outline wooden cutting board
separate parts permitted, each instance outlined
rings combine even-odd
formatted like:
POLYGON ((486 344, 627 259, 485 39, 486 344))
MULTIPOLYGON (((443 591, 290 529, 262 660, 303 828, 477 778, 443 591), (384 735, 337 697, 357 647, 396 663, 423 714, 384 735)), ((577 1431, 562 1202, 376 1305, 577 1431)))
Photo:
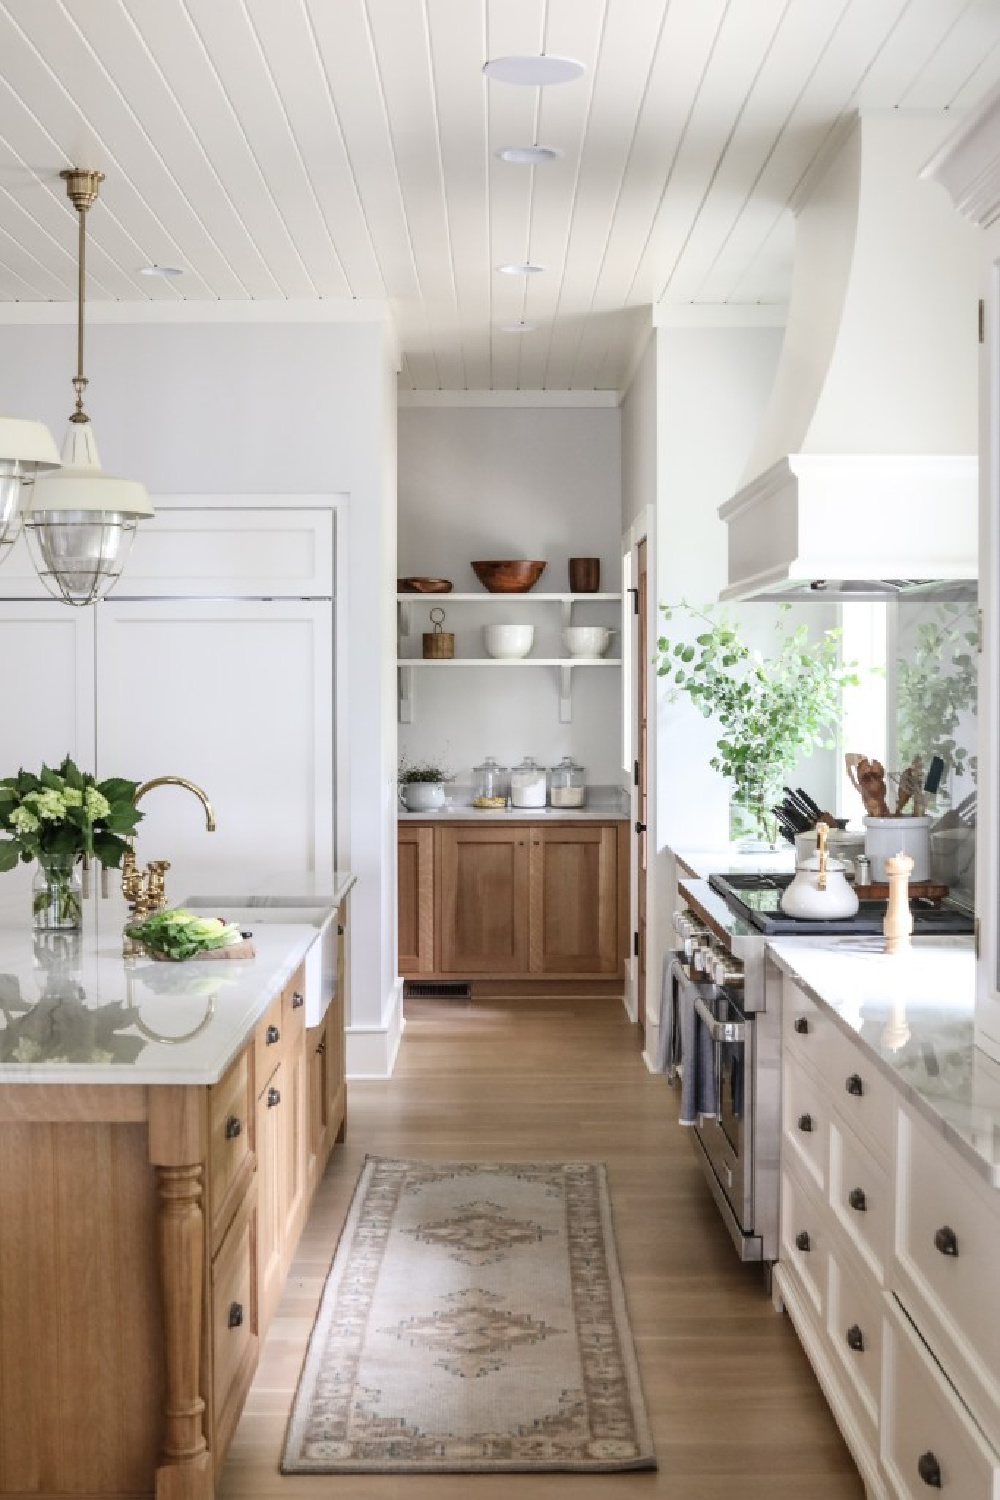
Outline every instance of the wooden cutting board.
MULTIPOLYGON (((946 885, 928 881, 916 882, 910 881, 908 888, 909 898, 921 897, 937 903, 948 895, 950 888, 946 885)), ((883 882, 863 885, 855 883, 854 889, 860 901, 889 901, 889 883, 883 882)))
POLYGON ((256 951, 252 942, 248 938, 222 947, 203 951, 195 954, 186 959, 176 959, 160 953, 149 953, 155 961, 172 962, 218 961, 248 959, 256 956, 256 951))

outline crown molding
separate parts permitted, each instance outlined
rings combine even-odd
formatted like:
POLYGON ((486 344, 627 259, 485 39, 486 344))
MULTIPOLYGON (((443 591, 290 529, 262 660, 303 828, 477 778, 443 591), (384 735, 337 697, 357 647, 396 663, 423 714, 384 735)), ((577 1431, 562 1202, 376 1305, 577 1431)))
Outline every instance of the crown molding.
POLYGON ((617 407, 620 399, 618 390, 426 390, 399 388, 397 398, 399 408, 434 408, 439 409, 462 408, 598 408, 617 407))
POLYGON ((981 228, 987 228, 1000 217, 1000 85, 997 85, 961 122, 920 174, 940 184, 950 196, 956 210, 981 228))

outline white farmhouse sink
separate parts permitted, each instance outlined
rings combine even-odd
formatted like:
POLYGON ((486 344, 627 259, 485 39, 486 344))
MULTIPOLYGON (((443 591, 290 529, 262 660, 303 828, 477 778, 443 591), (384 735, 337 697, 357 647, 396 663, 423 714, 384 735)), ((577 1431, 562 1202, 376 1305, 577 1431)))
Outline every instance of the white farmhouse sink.
POLYGON ((323 930, 307 951, 304 961, 305 981, 305 1026, 310 1029, 321 1023, 336 989, 338 930, 335 906, 312 903, 293 897, 227 893, 217 894, 194 893, 180 904, 192 912, 221 917, 248 932, 264 924, 308 925, 323 930))

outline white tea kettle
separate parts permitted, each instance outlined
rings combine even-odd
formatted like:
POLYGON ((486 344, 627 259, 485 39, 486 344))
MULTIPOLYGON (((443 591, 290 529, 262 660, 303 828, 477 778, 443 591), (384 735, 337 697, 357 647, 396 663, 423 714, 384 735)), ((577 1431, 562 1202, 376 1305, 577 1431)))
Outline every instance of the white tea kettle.
POLYGON ((786 915, 804 920, 833 920, 851 917, 858 911, 859 903, 856 893, 845 877, 847 866, 844 862, 829 857, 827 849, 828 824, 820 822, 815 826, 819 844, 818 852, 798 866, 792 882, 782 894, 780 906, 786 915))

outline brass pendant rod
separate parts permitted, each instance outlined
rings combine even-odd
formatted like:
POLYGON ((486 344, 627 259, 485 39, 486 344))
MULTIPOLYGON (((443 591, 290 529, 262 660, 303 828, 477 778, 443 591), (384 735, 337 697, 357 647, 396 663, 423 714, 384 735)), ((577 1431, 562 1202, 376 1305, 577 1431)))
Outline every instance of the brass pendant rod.
POLYGON ((76 395, 76 405, 69 421, 76 423, 87 423, 89 419, 83 408, 83 393, 88 383, 84 373, 85 299, 86 231, 86 212, 97 199, 100 182, 104 180, 104 175, 94 169, 65 169, 60 175, 66 183, 68 195, 78 215, 78 286, 77 351, 77 373, 72 382, 76 395))

